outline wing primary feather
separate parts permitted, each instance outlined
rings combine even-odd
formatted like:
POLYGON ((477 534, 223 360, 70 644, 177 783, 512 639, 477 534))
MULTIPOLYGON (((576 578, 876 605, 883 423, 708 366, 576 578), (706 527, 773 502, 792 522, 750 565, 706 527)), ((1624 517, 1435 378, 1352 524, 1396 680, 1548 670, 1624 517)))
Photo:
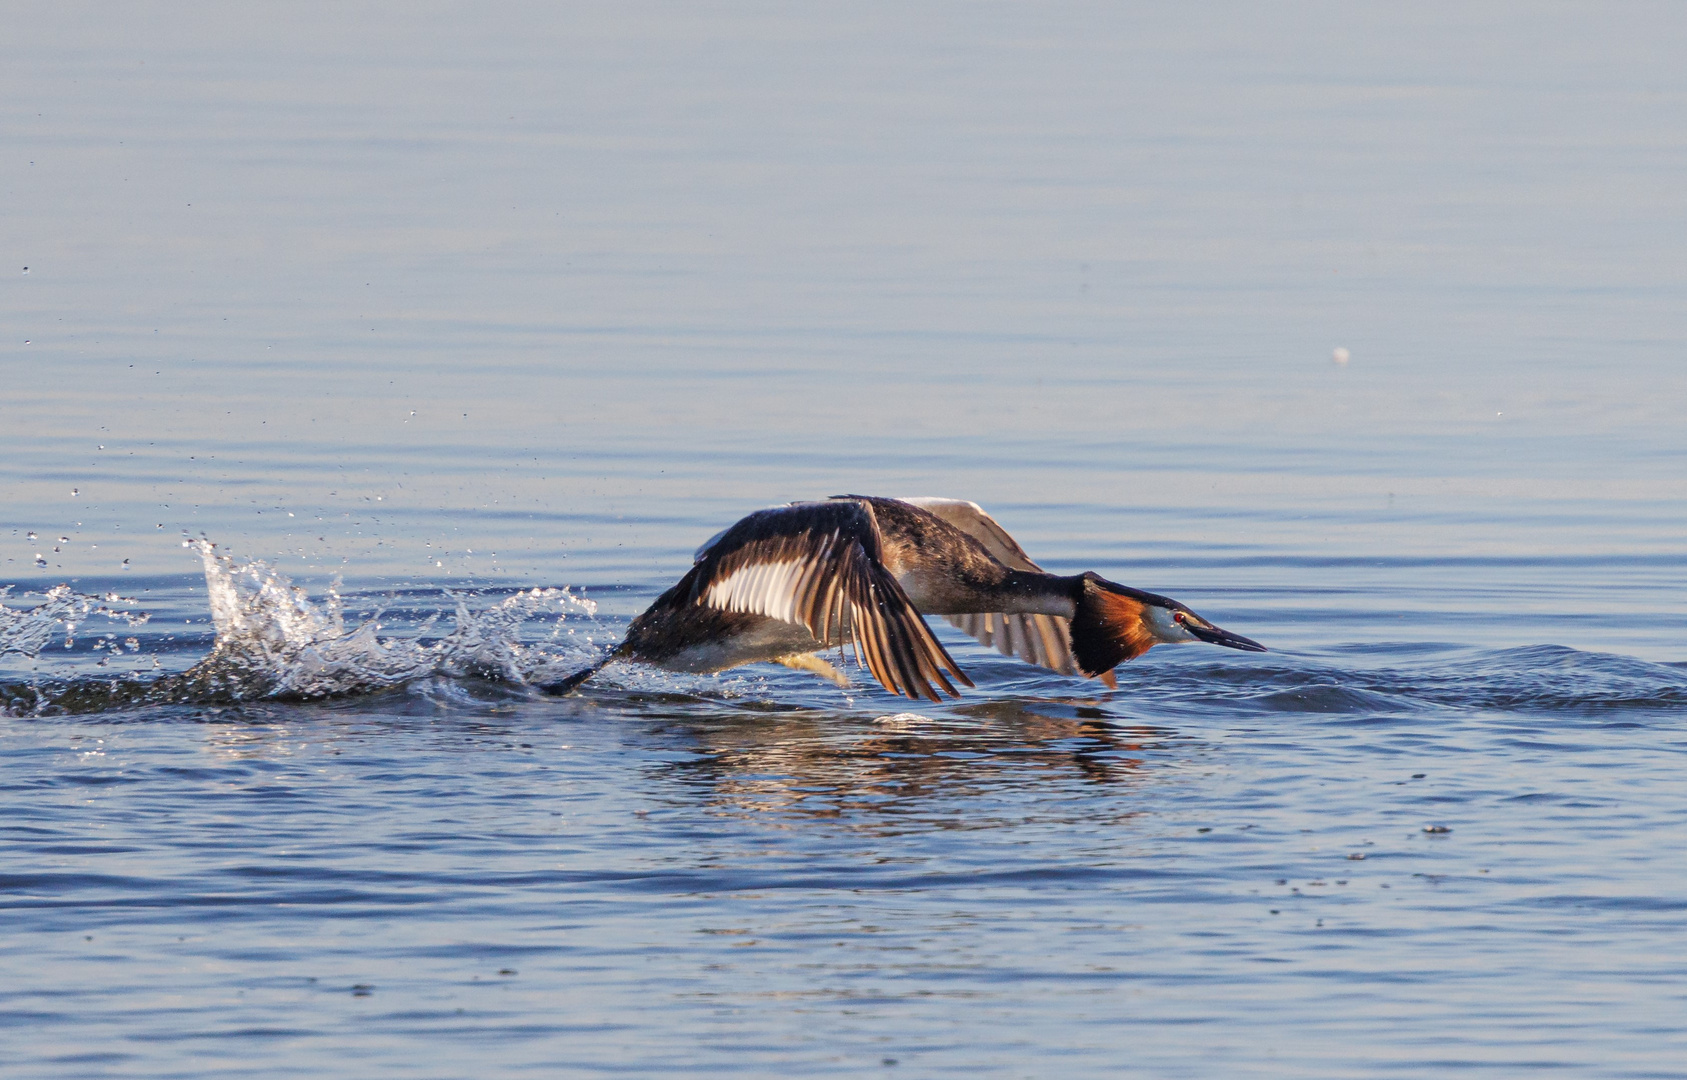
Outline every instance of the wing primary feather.
POLYGON ((822 625, 815 609, 816 587, 824 563, 819 560, 813 560, 804 567, 796 582, 793 606, 798 620, 810 628, 810 632, 824 645, 822 625))
MULTIPOLYGON (((888 608, 881 588, 877 582, 869 581, 869 587, 875 628, 882 636, 890 665, 895 672, 903 694, 911 698, 921 697, 922 684, 917 665, 914 661, 906 627, 888 608)), ((925 692, 931 694, 928 687, 925 692)))
POLYGON ((865 654, 869 669, 882 685, 893 693, 902 694, 902 689, 896 678, 896 674, 887 659, 881 628, 871 614, 871 598, 860 594, 865 593, 864 583, 855 582, 857 594, 852 605, 852 630, 859 647, 865 654))
POLYGON ((830 551, 830 538, 822 538, 817 551, 811 554, 804 564, 793 591, 793 607, 800 620, 820 639, 818 631, 820 624, 813 609, 817 584, 823 574, 830 551))
POLYGON ((857 667, 866 666, 880 682, 884 681, 874 667, 868 643, 864 640, 858 606, 857 586, 854 565, 859 545, 850 545, 844 553, 837 582, 840 644, 846 641, 850 644, 857 667))
MULTIPOLYGON (((928 684, 935 682, 942 690, 952 696, 958 696, 958 692, 944 673, 942 663, 927 649, 921 648, 917 654, 928 684)), ((934 692, 932 700, 938 700, 934 692)))
POLYGON ((887 617, 877 583, 869 579, 867 583, 867 594, 874 631, 881 638, 888 663, 895 673, 902 693, 915 698, 916 678, 909 668, 906 643, 900 627, 894 619, 887 617))
POLYGON ((1047 617, 1034 616, 1032 620, 1037 638, 1041 643, 1045 659, 1041 662, 1046 666, 1058 670, 1069 665, 1069 661, 1063 665, 1060 646, 1053 632, 1053 627, 1047 617))
POLYGON ((924 678, 908 625, 900 612, 892 612, 884 602, 882 590, 874 585, 876 611, 892 642, 894 658, 901 675, 906 694, 911 698, 924 696, 935 702, 939 700, 935 692, 924 678))
POLYGON ((1048 656, 1033 616, 1021 615, 1017 620, 1017 635, 1023 643, 1027 654, 1036 665, 1047 667, 1048 656))
POLYGON ((1023 638, 1021 624, 1010 615, 1003 619, 1003 641, 1010 655, 1024 656, 1026 652, 1026 643, 1023 638))
POLYGON ((932 685, 934 682, 952 696, 958 696, 958 692, 944 675, 942 661, 933 646, 935 642, 919 613, 910 607, 903 607, 897 612, 899 627, 903 634, 905 645, 919 683, 927 697, 934 702, 941 701, 932 685))
POLYGON ((925 667, 928 681, 936 682, 940 688, 951 696, 958 696, 958 692, 951 681, 946 677, 941 659, 929 650, 922 648, 919 654, 923 666, 925 667))
POLYGON ((959 697, 959 692, 945 674, 945 669, 970 686, 970 683, 933 634, 918 611, 905 601, 893 577, 885 570, 875 567, 875 574, 881 578, 880 595, 883 601, 887 620, 896 626, 913 684, 934 702, 941 701, 931 683, 935 683, 951 696, 959 697))
MULTIPOLYGON (((901 641, 907 667, 914 686, 934 703, 942 701, 932 683, 947 683, 937 666, 929 644, 929 629, 924 626, 922 617, 910 606, 898 605, 895 611, 887 613, 894 619, 901 641)), ((951 684, 949 691, 953 696, 954 692, 951 684)))
POLYGON ((839 651, 840 662, 843 657, 844 636, 842 623, 843 613, 839 600, 839 589, 836 574, 827 574, 823 586, 823 612, 822 625, 823 633, 818 639, 825 645, 837 644, 839 651), (834 619, 837 630, 836 637, 831 636, 834 619))
POLYGON ((837 609, 839 566, 842 539, 835 531, 828 544, 825 558, 817 571, 815 588, 820 611, 819 626, 821 633, 816 637, 824 644, 837 644, 841 647, 843 639, 841 623, 842 613, 837 609), (838 625, 838 631, 835 637, 831 636, 834 619, 838 625))
POLYGON ((946 616, 949 622, 986 646, 993 647, 1003 655, 1015 656, 1024 661, 1066 674, 1080 674, 1069 647, 1069 620, 1058 616, 1027 614, 1005 614, 997 612, 946 616))
POLYGON ((881 592, 876 582, 869 582, 869 594, 876 631, 881 635, 889 663, 895 674, 903 694, 911 698, 919 697, 920 681, 916 666, 912 663, 904 626, 886 611, 881 592))

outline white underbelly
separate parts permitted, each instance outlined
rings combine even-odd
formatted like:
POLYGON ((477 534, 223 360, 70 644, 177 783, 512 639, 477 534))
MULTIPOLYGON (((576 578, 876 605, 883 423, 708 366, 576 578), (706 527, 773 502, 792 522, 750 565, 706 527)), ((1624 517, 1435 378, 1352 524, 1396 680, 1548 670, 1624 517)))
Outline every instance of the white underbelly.
POLYGON ((769 661, 777 657, 818 651, 823 646, 803 626, 772 619, 762 619, 729 636, 692 645, 660 661, 660 666, 673 670, 691 673, 710 673, 749 663, 769 661))

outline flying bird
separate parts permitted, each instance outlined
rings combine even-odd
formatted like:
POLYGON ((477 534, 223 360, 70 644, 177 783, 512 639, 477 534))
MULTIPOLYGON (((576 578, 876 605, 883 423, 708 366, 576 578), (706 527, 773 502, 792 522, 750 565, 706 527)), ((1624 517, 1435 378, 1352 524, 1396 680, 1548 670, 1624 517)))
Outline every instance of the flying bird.
POLYGON ((1113 669, 1159 643, 1204 642, 1259 653, 1265 646, 1215 626, 1174 599, 1117 584, 1090 572, 1067 577, 1044 572, 991 516, 973 502, 941 498, 887 498, 850 495, 756 511, 716 535, 696 552, 692 568, 630 624, 625 641, 597 664, 545 688, 565 694, 613 660, 626 659, 683 672, 710 673, 754 662, 775 662, 847 685, 847 679, 820 654, 836 647, 841 658, 850 651, 890 693, 939 701, 938 690, 958 698, 955 683, 974 685, 926 625, 923 615, 940 615, 985 645, 1056 672, 1099 679, 1110 688, 1117 687, 1113 669))

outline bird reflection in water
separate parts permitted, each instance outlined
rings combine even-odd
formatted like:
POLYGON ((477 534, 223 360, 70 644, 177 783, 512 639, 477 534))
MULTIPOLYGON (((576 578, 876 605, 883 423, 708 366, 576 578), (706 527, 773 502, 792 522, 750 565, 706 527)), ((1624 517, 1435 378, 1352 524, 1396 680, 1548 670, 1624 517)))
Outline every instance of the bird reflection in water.
MULTIPOLYGON (((940 719, 916 713, 889 714, 872 720, 821 714, 782 718, 777 724, 747 717, 694 729, 702 748, 692 760, 663 764, 658 772, 692 789, 705 789, 711 805, 729 812, 768 813, 813 818, 859 818, 876 829, 901 823, 956 828, 991 827, 998 815, 977 813, 976 799, 1030 791, 1050 813, 1057 813, 1061 790, 1076 785, 1138 783, 1149 777, 1148 756, 1179 739, 1170 729, 1119 722, 1098 707, 1051 700, 999 700, 950 709, 940 719)), ((1024 820, 1024 805, 1015 800, 1014 820, 1024 820)), ((1133 808, 1119 807, 1118 818, 1134 816, 1133 808)))

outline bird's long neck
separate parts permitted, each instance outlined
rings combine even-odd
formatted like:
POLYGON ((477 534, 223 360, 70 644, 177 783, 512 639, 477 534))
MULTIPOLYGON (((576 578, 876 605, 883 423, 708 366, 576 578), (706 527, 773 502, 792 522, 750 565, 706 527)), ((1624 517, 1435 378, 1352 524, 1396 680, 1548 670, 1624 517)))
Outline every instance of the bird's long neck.
POLYGON ((967 567, 971 573, 948 568, 945 572, 929 572, 918 567, 899 577, 899 582, 921 613, 937 615, 997 612, 1008 614, 1042 614, 1071 618, 1076 612, 1083 585, 1082 577, 1066 577, 1034 571, 1012 570, 998 566, 967 567))
POLYGON ((1083 586, 1082 576, 1063 576, 1034 571, 1010 570, 999 587, 1001 594, 1009 598, 1012 605, 999 610, 1009 613, 1043 614, 1070 618, 1075 614, 1083 586))

